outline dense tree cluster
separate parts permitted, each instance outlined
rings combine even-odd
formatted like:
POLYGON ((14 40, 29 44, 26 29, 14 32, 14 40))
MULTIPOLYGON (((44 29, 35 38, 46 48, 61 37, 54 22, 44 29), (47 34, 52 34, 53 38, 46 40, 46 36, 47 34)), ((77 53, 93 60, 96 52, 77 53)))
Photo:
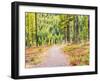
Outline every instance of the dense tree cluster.
POLYGON ((70 14, 61 14, 45 13, 38 13, 30 12, 26 12, 25 15, 25 40, 26 40, 25 42, 27 47, 34 46, 50 45, 54 44, 71 43, 80 43, 85 42, 89 40, 89 17, 88 15, 84 15, 70 14))

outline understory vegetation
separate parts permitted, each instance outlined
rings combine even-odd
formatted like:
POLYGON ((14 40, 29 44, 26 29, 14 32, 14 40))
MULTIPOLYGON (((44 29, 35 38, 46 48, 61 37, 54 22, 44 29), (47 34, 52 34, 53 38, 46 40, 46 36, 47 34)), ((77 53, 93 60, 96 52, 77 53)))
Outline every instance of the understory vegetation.
POLYGON ((83 44, 77 44, 65 45, 63 48, 64 53, 68 55, 69 57, 69 59, 70 65, 74 66, 79 65, 89 65, 89 43, 85 43, 83 44))

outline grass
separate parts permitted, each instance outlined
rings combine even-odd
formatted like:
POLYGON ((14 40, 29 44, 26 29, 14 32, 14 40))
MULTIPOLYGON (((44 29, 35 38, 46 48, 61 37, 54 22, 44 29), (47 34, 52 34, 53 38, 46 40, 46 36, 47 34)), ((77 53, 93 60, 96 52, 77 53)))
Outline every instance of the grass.
POLYGON ((70 65, 74 66, 81 65, 89 65, 89 43, 84 43, 86 44, 76 44, 66 45, 62 48, 65 54, 66 54, 70 57, 69 58, 70 65))

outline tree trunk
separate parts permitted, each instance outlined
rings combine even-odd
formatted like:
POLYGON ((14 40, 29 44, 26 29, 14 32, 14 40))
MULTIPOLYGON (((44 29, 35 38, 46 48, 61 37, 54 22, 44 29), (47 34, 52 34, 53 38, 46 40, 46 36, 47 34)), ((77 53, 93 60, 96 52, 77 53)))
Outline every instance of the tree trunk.
POLYGON ((90 33, 89 35, 90 31, 90 23, 89 25, 90 21, 89 22, 90 17, 88 15, 88 41, 90 38, 90 33))
POLYGON ((78 20, 78 16, 76 16, 76 43, 79 43, 79 31, 78 20))
POLYGON ((64 27, 64 40, 66 44, 67 40, 67 36, 66 32, 67 28, 66 30, 67 27, 64 27))
POLYGON ((70 29, 69 24, 68 22, 67 29, 67 42, 70 43, 70 29))
POLYGON ((78 20, 78 16, 75 16, 74 21, 74 32, 73 39, 73 43, 78 43, 79 41, 79 33, 78 20))
POLYGON ((37 32, 38 34, 37 30, 38 32, 37 27, 37 13, 35 13, 35 21, 36 33, 36 46, 38 46, 38 39, 37 32))

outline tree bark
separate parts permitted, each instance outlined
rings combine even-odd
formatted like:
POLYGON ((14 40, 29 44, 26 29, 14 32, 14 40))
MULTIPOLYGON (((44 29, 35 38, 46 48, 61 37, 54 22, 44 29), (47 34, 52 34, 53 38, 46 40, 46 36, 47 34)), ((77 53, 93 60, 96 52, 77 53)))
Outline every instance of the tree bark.
POLYGON ((35 21, 36 33, 36 46, 38 46, 38 36, 37 35, 38 31, 37 26, 37 13, 35 13, 35 21))
POLYGON ((67 42, 70 43, 70 29, 69 24, 68 22, 67 29, 67 42))
POLYGON ((89 22, 90 16, 88 16, 88 41, 90 38, 90 20, 89 22))
POLYGON ((78 43, 79 41, 79 33, 78 20, 78 16, 75 16, 74 21, 74 30, 73 39, 73 43, 78 43))

